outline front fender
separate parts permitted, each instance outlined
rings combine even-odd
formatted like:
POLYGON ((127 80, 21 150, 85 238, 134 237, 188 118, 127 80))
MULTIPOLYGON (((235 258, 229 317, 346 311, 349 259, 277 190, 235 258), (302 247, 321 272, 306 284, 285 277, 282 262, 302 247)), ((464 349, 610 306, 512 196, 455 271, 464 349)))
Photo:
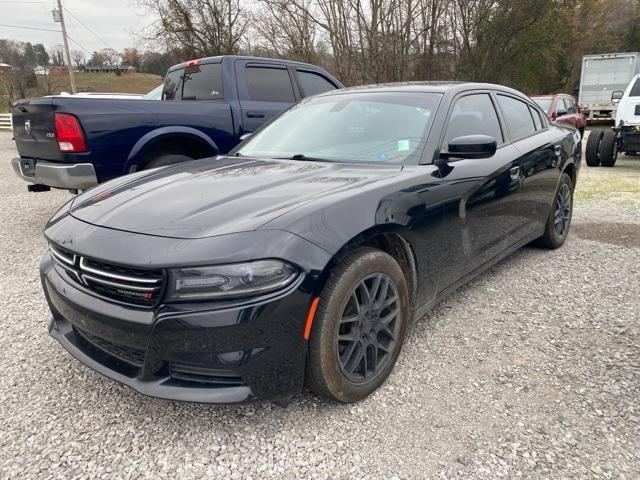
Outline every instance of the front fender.
POLYGON ((130 172, 132 167, 136 165, 144 152, 150 147, 158 141, 173 137, 190 138, 201 141, 208 145, 210 150, 208 154, 212 156, 217 154, 220 150, 214 141, 208 136, 195 128, 183 126, 167 126, 152 130, 140 138, 133 146, 127 158, 124 172, 130 172))

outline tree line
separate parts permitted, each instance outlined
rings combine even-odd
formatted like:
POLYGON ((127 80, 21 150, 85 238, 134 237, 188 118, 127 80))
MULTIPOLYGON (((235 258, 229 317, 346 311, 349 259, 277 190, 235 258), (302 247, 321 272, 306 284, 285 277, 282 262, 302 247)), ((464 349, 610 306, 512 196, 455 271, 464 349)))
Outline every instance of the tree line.
POLYGON ((256 4, 248 4, 239 0, 137 0, 158 19, 145 39, 158 42, 164 50, 185 58, 235 53, 279 57, 320 64, 348 85, 367 83, 418 80, 463 80, 493 82, 509 85, 531 94, 563 90, 571 92, 579 83, 581 59, 584 54, 640 50, 640 0, 262 0, 256 4))

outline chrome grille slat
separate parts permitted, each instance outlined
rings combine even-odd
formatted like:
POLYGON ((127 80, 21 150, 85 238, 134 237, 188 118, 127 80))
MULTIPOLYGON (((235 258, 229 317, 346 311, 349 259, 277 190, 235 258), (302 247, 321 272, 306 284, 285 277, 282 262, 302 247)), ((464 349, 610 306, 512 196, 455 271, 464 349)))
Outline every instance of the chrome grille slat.
POLYGON ((87 266, 85 263, 85 258, 80 256, 80 264, 81 270, 98 275, 114 279, 119 280, 135 283, 141 283, 156 284, 160 283, 163 279, 145 279, 128 276, 124 275, 116 274, 102 270, 87 266))
POLYGON ((160 287, 144 287, 131 285, 115 282, 109 280, 101 279, 92 275, 83 274, 80 275, 84 279, 101 284, 117 288, 142 292, 152 292, 157 291, 160 287))
POLYGON ((110 298, 121 302, 130 303, 135 305, 151 307, 158 303, 164 285, 165 275, 161 269, 150 270, 124 266, 112 265, 81 256, 56 246, 50 244, 51 257, 55 264, 60 267, 69 275, 70 279, 87 289, 101 296, 110 298))

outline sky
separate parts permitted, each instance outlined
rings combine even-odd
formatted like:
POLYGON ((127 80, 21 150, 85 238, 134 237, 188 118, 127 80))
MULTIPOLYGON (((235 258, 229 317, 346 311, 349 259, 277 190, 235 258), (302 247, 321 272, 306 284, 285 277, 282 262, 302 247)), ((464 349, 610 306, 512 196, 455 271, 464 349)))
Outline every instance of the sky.
MULTIPOLYGON (((134 5, 134 0, 62 0, 65 11, 65 22, 70 39, 70 49, 82 50, 88 58, 94 50, 110 47, 120 52, 126 47, 140 46, 135 36, 150 23, 149 17, 144 15, 144 11, 134 5)), ((43 43, 47 48, 62 44, 62 36, 59 23, 54 23, 51 12, 56 4, 56 0, 0 0, 0 38, 36 43, 43 43), (2 25, 8 25, 55 30, 59 32, 7 27, 2 25)))

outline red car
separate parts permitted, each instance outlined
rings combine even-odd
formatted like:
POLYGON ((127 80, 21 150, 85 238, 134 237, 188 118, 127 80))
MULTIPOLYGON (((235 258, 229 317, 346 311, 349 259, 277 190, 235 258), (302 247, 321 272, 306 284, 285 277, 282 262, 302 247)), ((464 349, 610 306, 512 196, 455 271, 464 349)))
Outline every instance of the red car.
POLYGON ((586 125, 586 117, 581 113, 576 100, 573 96, 566 94, 555 94, 553 95, 533 96, 532 99, 544 110, 551 121, 570 124, 579 130, 582 136, 586 125))

